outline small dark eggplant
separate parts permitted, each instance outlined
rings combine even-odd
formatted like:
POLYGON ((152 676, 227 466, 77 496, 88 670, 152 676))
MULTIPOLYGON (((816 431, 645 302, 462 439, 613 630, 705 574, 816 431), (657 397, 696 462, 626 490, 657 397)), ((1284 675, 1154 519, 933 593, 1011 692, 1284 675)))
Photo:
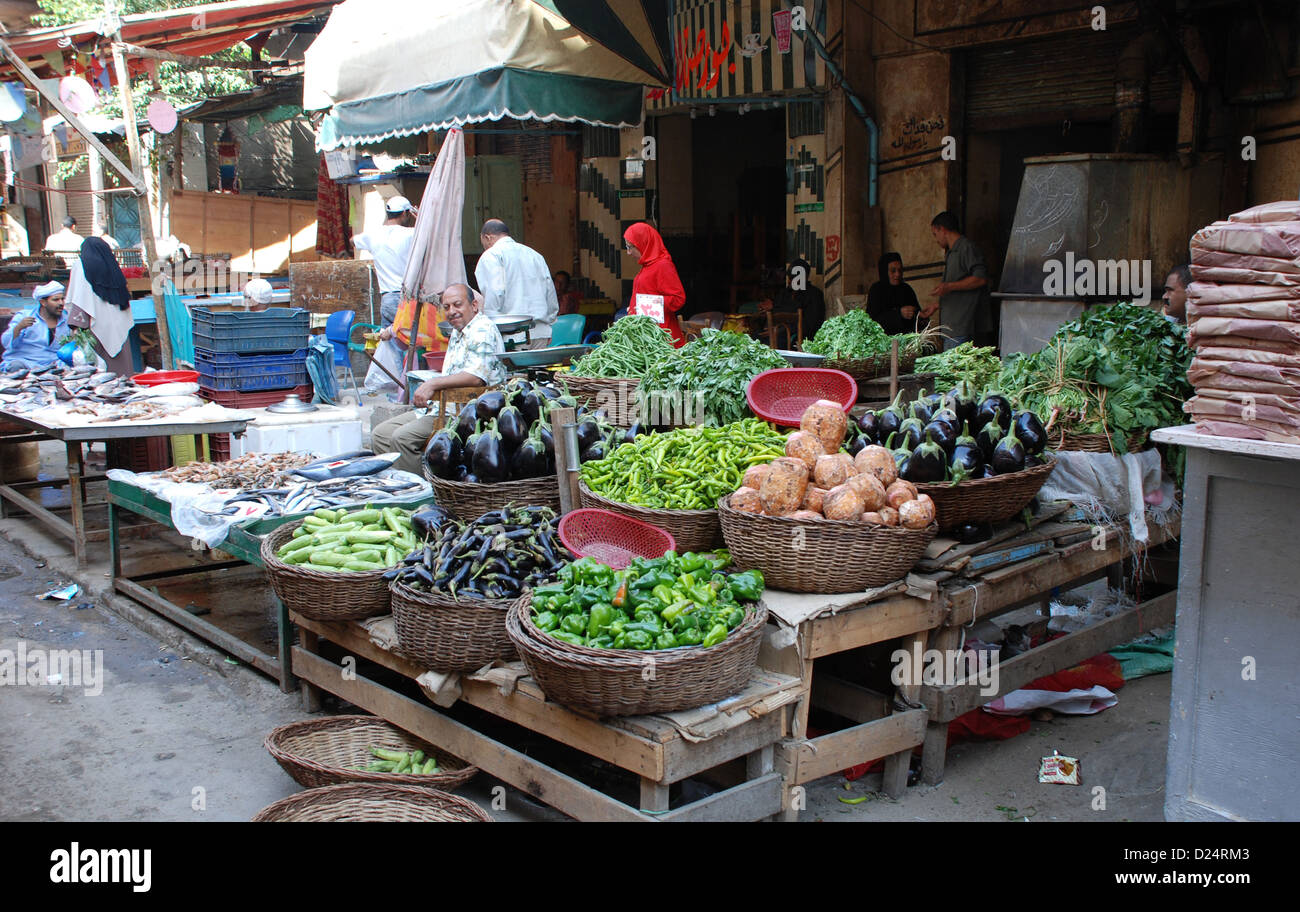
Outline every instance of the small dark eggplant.
MULTIPOLYGON (((421 508, 411 515, 411 524, 417 535, 422 540, 426 540, 431 536, 435 534, 453 518, 445 510, 435 505, 430 505, 421 508)), ((422 557, 423 552, 419 552, 417 558, 422 557)))
POLYGON ((553 430, 549 422, 543 421, 538 426, 538 435, 548 459, 554 459, 555 449, 553 430))
POLYGON ((971 437, 969 431, 969 425, 965 425, 963 434, 957 439, 949 461, 952 476, 958 481, 976 477, 974 473, 984 465, 985 460, 975 438, 971 437))
POLYGON ((932 416, 930 423, 941 422, 948 424, 952 428, 954 439, 961 431, 963 422, 951 408, 944 407, 936 411, 932 416))
POLYGON ((503 391, 490 391, 479 396, 477 402, 476 415, 479 421, 486 423, 496 419, 506 404, 506 397, 503 391))
POLYGON ((1023 411, 1014 416, 1013 425, 1027 455, 1035 456, 1042 453, 1046 446, 1047 436, 1043 427, 1037 416, 1031 411, 1023 411))
POLYGON ((1001 429, 1005 432, 1010 428, 1012 419, 1012 409, 1008 400, 999 393, 988 393, 981 400, 977 409, 975 423, 981 430, 985 423, 992 419, 993 409, 997 408, 997 416, 1001 429))
POLYGON ((519 398, 517 406, 523 417, 527 427, 531 429, 538 421, 541 415, 541 405, 540 398, 536 392, 530 389, 524 391, 519 398))
POLYGON ((1026 453, 1023 445, 1017 435, 1016 430, 1013 426, 1008 433, 998 441, 989 461, 999 475, 1015 473, 1023 470, 1025 466, 1026 453))
POLYGON ((941 445, 934 441, 932 433, 927 433, 926 440, 918 446, 908 460, 906 474, 900 470, 900 476, 914 483, 936 483, 944 481, 947 476, 947 455, 941 445))
POLYGON ((917 400, 911 403, 909 410, 910 417, 918 419, 924 426, 930 422, 935 409, 928 403, 924 389, 922 389, 917 400))
POLYGON ((878 428, 878 420, 877 413, 872 411, 868 411, 857 420, 857 425, 860 431, 870 442, 874 443, 877 438, 878 428))
MULTIPOLYGON (((969 422, 973 425, 978 405, 976 394, 967 381, 962 380, 944 396, 944 407, 952 410, 963 424, 969 422)), ((973 429, 978 431, 978 426, 973 429)))
POLYGON ((511 477, 516 480, 522 480, 540 477, 545 474, 546 462, 545 452, 535 429, 533 434, 526 438, 515 452, 511 464, 511 477))
POLYGON ((461 479, 464 483, 473 484, 478 484, 483 483, 477 476, 472 473, 467 473, 465 477, 461 479))
POLYGON ((964 523, 953 529, 953 535, 960 544, 972 544, 987 540, 992 537, 992 530, 990 524, 970 523, 964 523))
POLYGON ((901 425, 898 431, 900 442, 904 443, 909 450, 913 450, 917 448, 923 439, 925 425, 917 418, 908 418, 901 425))
POLYGON ((907 416, 902 401, 904 393, 900 390, 894 402, 887 408, 877 413, 877 439, 887 439, 889 435, 897 431, 907 416))
POLYGON ((1042 466, 1047 461, 1043 459, 1041 455, 1031 454, 1026 456, 1025 463, 1025 469, 1042 466))
POLYGON ((957 438, 957 431, 953 426, 941 420, 934 419, 923 429, 927 439, 931 439, 943 449, 946 457, 951 455, 954 449, 957 438))
POLYGON ((501 435, 502 442, 508 454, 513 454, 528 436, 528 428, 520 410, 512 405, 507 405, 501 411, 497 419, 497 425, 501 435))
POLYGON ((477 399, 471 401, 464 406, 458 416, 455 426, 456 433, 462 444, 468 443, 469 439, 477 430, 477 399))
POLYGON ((647 431, 641 423, 636 422, 623 433, 622 442, 626 444, 634 443, 637 437, 644 435, 647 431))
POLYGON ((478 437, 474 446, 471 468, 473 474, 479 478, 481 483, 492 484, 507 480, 509 475, 509 465, 501 436, 497 428, 497 424, 494 419, 478 437))
POLYGON ((854 457, 860 452, 868 446, 872 445, 870 438, 864 434, 859 434, 847 445, 847 454, 854 457))
POLYGON ((585 450, 600 439, 602 435, 600 425, 594 416, 588 416, 577 423, 576 430, 579 448, 580 452, 585 450))
POLYGON ((444 429, 433 436, 426 447, 423 454, 424 464, 435 477, 446 479, 450 478, 455 466, 461 462, 463 453, 462 442, 454 432, 444 429))
POLYGON ((1005 435, 1005 432, 1001 425, 1000 407, 994 406, 992 410, 987 413, 985 422, 976 435, 976 441, 986 462, 991 462, 993 453, 996 448, 1005 435))
POLYGON ((605 458, 607 454, 606 442, 602 440, 597 440, 580 453, 580 463, 584 464, 591 461, 597 461, 605 458))
POLYGON ((460 482, 466 482, 470 474, 469 469, 462 463, 453 468, 451 476, 449 480, 460 482))

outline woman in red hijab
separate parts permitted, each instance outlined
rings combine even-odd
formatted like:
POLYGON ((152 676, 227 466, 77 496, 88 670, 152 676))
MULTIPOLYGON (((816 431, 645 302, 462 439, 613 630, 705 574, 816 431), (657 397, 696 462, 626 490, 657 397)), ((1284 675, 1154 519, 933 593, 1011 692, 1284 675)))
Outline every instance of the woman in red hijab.
POLYGON ((670 255, 666 249, 661 235, 650 225, 639 221, 628 228, 624 235, 627 254, 638 258, 641 268, 634 280, 632 297, 628 313, 651 316, 671 335, 674 346, 679 348, 687 344, 676 315, 685 303, 684 289, 670 255))

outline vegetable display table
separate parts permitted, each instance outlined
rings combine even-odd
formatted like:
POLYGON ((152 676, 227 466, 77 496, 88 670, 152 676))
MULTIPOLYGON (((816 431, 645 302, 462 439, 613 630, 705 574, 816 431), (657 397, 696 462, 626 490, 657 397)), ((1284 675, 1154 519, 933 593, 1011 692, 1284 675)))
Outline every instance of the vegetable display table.
POLYGON ((72 540, 78 567, 85 567, 88 542, 107 538, 107 530, 87 530, 85 520, 85 484, 104 480, 104 476, 85 476, 82 445, 88 442, 188 435, 199 437, 203 435, 228 433, 243 434, 247 420, 195 423, 158 422, 69 427, 49 426, 25 417, 0 410, 0 419, 31 429, 33 433, 1 437, 0 441, 14 443, 54 439, 64 442, 67 455, 67 479, 42 480, 7 484, 0 474, 0 510, 6 500, 29 513, 59 534, 72 540), (71 521, 66 520, 27 496, 24 492, 45 487, 61 487, 66 484, 69 488, 71 521))
POLYGON ((1291 533, 1300 484, 1297 480, 1300 446, 1201 435, 1192 427, 1160 429, 1151 436, 1158 442, 1186 446, 1185 508, 1177 608, 1178 621, 1171 701, 1165 808, 1167 820, 1294 820, 1300 817, 1300 793, 1294 783, 1300 768, 1300 677, 1294 658, 1300 637, 1300 567, 1291 533))
MULTIPOLYGON (((970 549, 956 548, 927 563, 932 567, 961 565, 957 571, 947 570, 943 590, 947 610, 938 629, 930 637, 928 648, 944 654, 961 648, 962 628, 1032 602, 1044 604, 1054 590, 1069 588, 1109 574, 1116 579, 1124 559, 1178 537, 1177 520, 1167 529, 1149 521, 1149 541, 1141 546, 1123 538, 1118 526, 1094 526, 1082 521, 1065 522, 1060 515, 1069 505, 1060 503, 1055 511, 1041 510, 1032 529, 970 549)), ((1043 644, 992 667, 994 694, 972 681, 920 687, 920 700, 929 713, 922 758, 922 781, 933 785, 943 780, 948 724, 959 716, 1042 677, 1070 667, 1083 660, 1131 640, 1150 629, 1173 624, 1175 594, 1168 593, 1121 612, 1094 625, 1043 644)))
POLYGON ((797 697, 798 679, 764 672, 756 673, 755 682, 772 691, 766 698, 735 713, 736 724, 705 740, 690 741, 668 720, 655 716, 597 720, 548 701, 530 677, 519 678, 513 691, 505 694, 497 683, 460 678, 461 702, 579 752, 578 760, 594 758, 632 773, 640 779, 640 804, 633 806, 501 741, 482 724, 469 724, 425 701, 412 699, 375 679, 376 673, 350 659, 357 656, 410 680, 426 672, 399 654, 375 644, 362 626, 354 622, 318 622, 291 614, 302 639, 292 650, 294 672, 303 682, 306 709, 319 709, 319 689, 332 693, 447 751, 570 816, 582 820, 636 820, 707 821, 760 820, 781 812, 783 779, 773 767, 774 744, 786 733, 789 705, 797 697), (669 787, 674 783, 742 758, 746 767, 743 782, 678 808, 669 809, 669 787), (340 647, 346 655, 342 664, 323 656, 320 646, 322 639, 340 647))

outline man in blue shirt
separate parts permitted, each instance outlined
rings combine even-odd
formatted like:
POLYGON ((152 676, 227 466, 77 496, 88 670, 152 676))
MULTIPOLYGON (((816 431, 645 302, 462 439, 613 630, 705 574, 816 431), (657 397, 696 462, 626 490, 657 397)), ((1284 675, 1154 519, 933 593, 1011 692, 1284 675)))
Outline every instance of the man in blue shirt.
POLYGON ((70 334, 64 300, 64 286, 57 282, 49 282, 35 289, 36 306, 13 318, 9 326, 0 337, 0 343, 4 348, 4 358, 0 370, 35 369, 47 367, 56 360, 60 341, 70 334))

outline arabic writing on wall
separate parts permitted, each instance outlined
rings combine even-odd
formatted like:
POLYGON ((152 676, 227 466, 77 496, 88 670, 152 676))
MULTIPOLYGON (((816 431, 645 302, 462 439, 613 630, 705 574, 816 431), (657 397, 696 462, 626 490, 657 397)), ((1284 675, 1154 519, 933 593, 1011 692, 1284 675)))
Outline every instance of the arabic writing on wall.
POLYGON ((706 29, 700 29, 692 46, 688 29, 682 30, 677 47, 677 62, 675 84, 678 93, 685 92, 691 87, 691 80, 695 79, 695 90, 711 91, 716 89, 725 63, 730 74, 736 71, 735 61, 728 63, 732 47, 732 41, 729 23, 722 24, 717 50, 710 46, 706 29))
POLYGON ((946 122, 942 114, 926 119, 910 115, 901 121, 896 131, 896 137, 891 144, 892 148, 901 153, 915 152, 928 148, 930 144, 929 138, 931 134, 942 134, 946 127, 946 122))

